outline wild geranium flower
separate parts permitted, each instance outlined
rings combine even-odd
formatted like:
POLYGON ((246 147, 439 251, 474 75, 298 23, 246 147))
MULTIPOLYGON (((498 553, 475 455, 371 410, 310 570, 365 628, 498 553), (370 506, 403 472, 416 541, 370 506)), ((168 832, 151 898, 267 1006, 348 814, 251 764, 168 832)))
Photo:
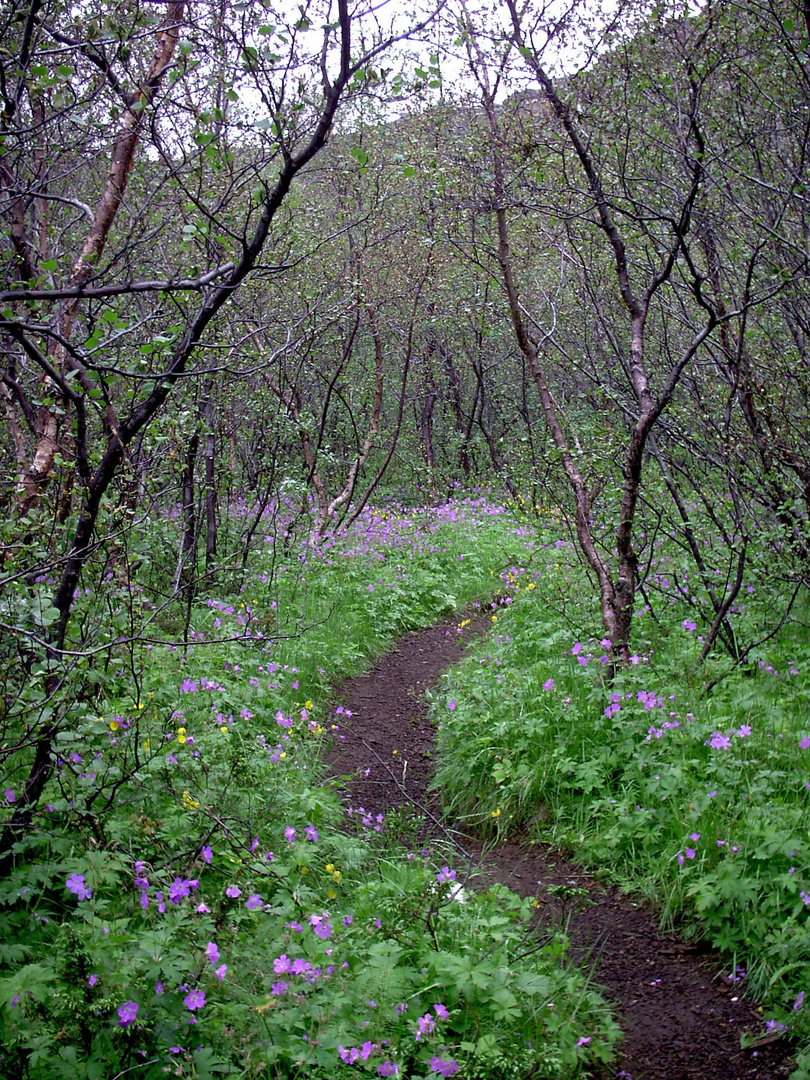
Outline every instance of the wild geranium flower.
POLYGON ((194 1011, 203 1007, 206 1003, 204 990, 192 990, 184 997, 183 1002, 186 1007, 189 1011, 194 1011))
POLYGON ((8 804, 13 804, 16 800, 16 794, 12 788, 8 788, 4 790, 4 796, 8 804))
POLYGON ((731 748, 731 741, 729 737, 721 732, 715 731, 709 741, 710 748, 717 750, 726 750, 731 748))
POLYGON ((87 982, 88 986, 92 988, 95 986, 98 980, 98 975, 94 973, 88 977, 87 982))
POLYGON ((801 749, 806 749, 810 748, 810 736, 805 736, 800 740, 799 745, 801 749))
POLYGON ((212 849, 210 845, 204 845, 201 849, 201 854, 204 861, 207 865, 210 865, 212 861, 212 849))
POLYGON ((277 974, 284 974, 290 971, 290 961, 286 954, 283 954, 273 961, 274 972, 277 974))
POLYGON ((687 847, 685 850, 685 855, 687 859, 693 859, 696 857, 696 853, 694 849, 687 847))
POLYGON ((218 983, 220 983, 224 980, 227 970, 227 964, 223 964, 215 969, 215 975, 217 979, 218 983))
POLYGON ((576 1041, 576 1046, 585 1046, 589 1044, 591 1040, 591 1037, 582 1037, 576 1041))
POLYGON ((272 996, 284 996, 287 992, 289 984, 283 981, 277 981, 271 985, 271 989, 270 992, 272 996))
POLYGON ((235 899, 240 896, 242 891, 238 886, 234 885, 230 885, 226 888, 225 893, 227 897, 235 899))
POLYGON ((543 687, 543 691, 552 691, 555 687, 555 682, 553 678, 549 678, 544 682, 543 687))
POLYGON ((260 894, 252 894, 246 902, 246 908, 249 910, 255 910, 263 906, 263 901, 260 894))
POLYGON ((793 1007, 793 1011, 798 1011, 804 1006, 805 991, 803 990, 798 994, 793 1007))
POLYGON ((184 879, 179 877, 175 877, 173 882, 169 889, 169 900, 173 905, 177 905, 181 899, 189 895, 192 885, 191 880, 184 879))
POLYGON ((432 1071, 433 1072, 442 1076, 451 1076, 458 1072, 460 1067, 454 1059, 445 1060, 437 1056, 435 1056, 429 1059, 429 1063, 432 1071))
POLYGON ((359 1050, 355 1046, 347 1050, 341 1043, 338 1048, 339 1055, 344 1063, 349 1064, 353 1064, 358 1058, 360 1054, 359 1050))
POLYGON ((287 826, 284 831, 284 835, 286 840, 290 843, 294 842, 296 838, 296 829, 291 826, 287 826))
POLYGON ((66 879, 66 889, 77 896, 79 900, 91 899, 91 890, 85 883, 83 874, 73 873, 66 879))
POLYGON ((741 727, 735 732, 739 738, 743 738, 748 737, 752 735, 752 728, 748 725, 741 725, 741 727))
POLYGON ((377 1067, 377 1071, 381 1077, 387 1077, 396 1076, 399 1071, 399 1066, 389 1060, 387 1060, 377 1067))
POLYGON ((456 703, 454 700, 450 700, 452 701, 449 701, 447 707, 449 711, 454 711, 456 708, 456 703))
POLYGON ((437 875, 437 883, 442 884, 456 880, 456 871, 450 869, 446 864, 439 872, 437 875))
POLYGON ((435 1021, 431 1015, 427 1012, 424 1016, 417 1018, 417 1030, 415 1033, 415 1040, 420 1042, 423 1035, 429 1035, 433 1033, 435 1026, 435 1021))
POLYGON ((117 1009, 119 1017, 118 1026, 126 1027, 133 1023, 136 1018, 139 1008, 139 1004, 133 1001, 127 1001, 117 1009))
POLYGON ((360 1051, 360 1058, 363 1060, 367 1060, 373 1052, 377 1049, 377 1045, 370 1041, 365 1041, 360 1051))
POLYGON ((810 893, 804 891, 800 891, 800 898, 805 906, 810 906, 810 893))
POLYGON ((220 958, 220 954, 218 948, 214 942, 209 941, 206 947, 206 955, 211 965, 215 966, 220 958))
POLYGON ((313 825, 310 824, 306 826, 305 831, 306 839, 312 842, 316 842, 318 839, 318 832, 313 825))
POLYGON ((323 912, 323 915, 312 915, 309 920, 309 924, 313 927, 313 931, 317 936, 323 940, 328 939, 332 933, 332 929, 328 921, 328 914, 323 912))
POLYGON ((434 1010, 436 1014, 439 1019, 448 1019, 449 1013, 445 1006, 439 1003, 433 1006, 434 1010))

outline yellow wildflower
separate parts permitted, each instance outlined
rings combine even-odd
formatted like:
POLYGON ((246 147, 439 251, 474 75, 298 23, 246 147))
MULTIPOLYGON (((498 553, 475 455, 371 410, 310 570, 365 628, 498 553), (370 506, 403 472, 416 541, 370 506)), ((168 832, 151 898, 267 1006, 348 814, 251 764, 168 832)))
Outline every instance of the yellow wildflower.
POLYGON ((110 730, 114 732, 118 730, 120 726, 119 720, 113 720, 109 722, 109 726, 110 730))
POLYGON ((185 790, 182 795, 182 800, 184 808, 190 811, 199 809, 200 803, 192 798, 189 791, 185 790))
POLYGON ((304 704, 304 708, 308 709, 306 710, 311 710, 313 707, 313 703, 312 701, 308 699, 304 704))

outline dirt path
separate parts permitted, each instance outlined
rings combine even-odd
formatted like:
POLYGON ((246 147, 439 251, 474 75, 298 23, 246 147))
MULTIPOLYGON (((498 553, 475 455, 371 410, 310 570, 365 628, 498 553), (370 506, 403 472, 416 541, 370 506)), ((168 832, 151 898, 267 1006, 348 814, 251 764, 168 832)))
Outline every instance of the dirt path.
MULTIPOLYGON (((787 1048, 777 1041, 743 1052, 738 1044, 741 1030, 761 1030, 761 1018, 723 973, 711 953, 660 933, 655 915, 645 904, 631 901, 614 888, 605 889, 553 850, 536 844, 508 842, 486 853, 484 864, 490 874, 520 894, 538 897, 542 919, 553 922, 569 914, 545 889, 553 885, 587 890, 590 904, 570 911, 569 932, 576 961, 592 963, 596 978, 616 1006, 625 1035, 615 1076, 624 1080, 783 1080, 791 1071, 787 1048)), ((351 799, 377 814, 412 800, 428 806, 426 791, 432 771, 432 731, 422 693, 444 670, 463 656, 464 643, 454 620, 405 637, 364 676, 345 682, 339 697, 353 715, 327 761, 336 774, 352 774, 351 799)), ((458 838, 463 849, 481 858, 481 847, 468 837, 458 838)), ((484 628, 483 620, 467 628, 466 635, 484 628)))

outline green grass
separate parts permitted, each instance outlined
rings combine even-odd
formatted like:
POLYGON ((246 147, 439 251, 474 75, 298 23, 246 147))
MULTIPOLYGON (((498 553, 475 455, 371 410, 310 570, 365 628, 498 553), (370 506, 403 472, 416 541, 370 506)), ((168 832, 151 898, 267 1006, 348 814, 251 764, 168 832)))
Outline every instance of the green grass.
MULTIPOLYGON (((58 768, 0 894, 5 929, 0 945, 0 1073, 34 1079, 107 1077, 131 1069, 141 1076, 309 1078, 396 1073, 402 1077, 433 1077, 441 1063, 457 1062, 459 1076, 495 1080, 535 1074, 553 1080, 574 1077, 611 1058, 618 1031, 605 1002, 566 958, 567 941, 561 933, 529 947, 531 906, 503 889, 466 890, 458 902, 449 849, 423 851, 403 814, 384 824, 363 814, 347 815, 319 760, 324 743, 340 736, 341 715, 331 703, 333 687, 387 647, 394 636, 489 596, 504 555, 521 547, 510 519, 481 505, 429 513, 390 511, 373 514, 343 542, 317 552, 301 547, 279 568, 269 547, 257 556, 241 593, 212 595, 193 608, 188 649, 158 642, 182 621, 171 611, 159 614, 144 640, 73 668, 63 692, 58 768)), ((145 559, 132 595, 117 597, 110 584, 106 600, 149 618, 155 566, 145 559)), ((101 618, 91 595, 80 599, 78 619, 101 618)), ((7 780, 11 791, 26 775, 22 759, 7 780)))
MULTIPOLYGON (((489 635, 464 662, 451 671, 432 704, 438 726, 438 787, 449 815, 490 832, 524 829, 593 865, 610 866, 612 877, 656 900, 665 926, 677 925, 683 935, 704 937, 724 952, 732 968, 746 970, 745 985, 768 1009, 767 1015, 805 1041, 810 1035, 810 1011, 803 1006, 802 992, 810 991, 810 684, 806 629, 798 621, 753 655, 747 668, 729 672, 730 662, 718 654, 700 667, 697 636, 677 599, 666 597, 636 620, 635 661, 609 686, 590 592, 567 544, 554 546, 553 531, 528 544, 522 561, 504 573, 504 601, 489 635), (724 672, 726 676, 708 692, 705 688, 724 672)), ((757 580, 735 620, 739 634, 753 636, 768 604, 779 600, 775 584, 769 593, 757 580)))

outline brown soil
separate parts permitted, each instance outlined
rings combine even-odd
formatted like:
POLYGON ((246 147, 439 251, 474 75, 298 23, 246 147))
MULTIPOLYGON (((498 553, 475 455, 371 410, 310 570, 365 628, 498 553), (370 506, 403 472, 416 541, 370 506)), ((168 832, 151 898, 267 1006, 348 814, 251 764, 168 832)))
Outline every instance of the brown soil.
MULTIPOLYGON (((456 834, 458 848, 484 864, 487 874, 522 895, 538 897, 542 922, 558 925, 567 921, 574 960, 591 964, 597 982, 614 1005, 625 1035, 613 1075, 621 1080, 784 1080, 791 1072, 788 1047, 778 1038, 741 1052, 740 1032, 762 1030, 762 1017, 730 981, 716 954, 660 932, 656 915, 648 904, 601 885, 555 850, 517 838, 485 851, 476 839, 456 834), (548 895, 549 885, 587 890, 588 901, 561 901, 559 888, 548 895)), ((342 741, 337 742, 326 760, 334 774, 350 776, 349 787, 352 803, 378 814, 412 802, 427 815, 428 828, 439 829, 435 804, 427 792, 433 769, 432 754, 433 729, 428 720, 423 691, 464 654, 465 637, 484 630, 484 618, 459 633, 455 619, 405 637, 366 674, 342 685, 339 698, 353 716, 341 726, 342 741)))

